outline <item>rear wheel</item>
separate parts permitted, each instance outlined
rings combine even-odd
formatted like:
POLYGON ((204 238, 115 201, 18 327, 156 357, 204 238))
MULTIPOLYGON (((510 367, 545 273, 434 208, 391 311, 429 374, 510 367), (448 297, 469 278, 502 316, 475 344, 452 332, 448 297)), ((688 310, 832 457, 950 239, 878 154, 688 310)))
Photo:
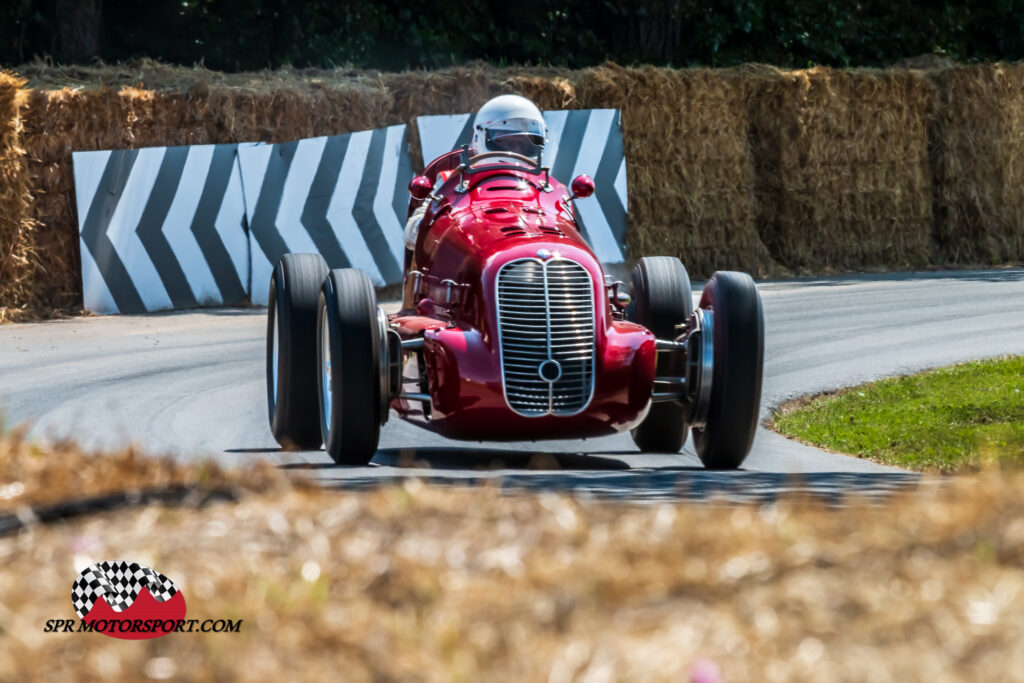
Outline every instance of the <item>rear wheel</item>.
MULTIPOLYGON (((632 296, 628 318, 650 329, 658 339, 671 340, 678 336, 677 326, 688 321, 693 309, 691 285, 686 269, 677 257, 646 257, 639 260, 631 274, 632 296)), ((685 441, 687 430, 685 407, 679 402, 654 403, 643 422, 630 432, 634 442, 641 451, 675 453, 681 449, 685 441)), ((685 369, 672 367, 677 360, 667 354, 660 354, 656 371, 658 376, 682 376, 685 369)))
POLYGON ((710 309, 713 317, 713 367, 710 397, 705 427, 693 429, 694 444, 701 460, 708 469, 734 469, 740 466, 750 449, 756 428, 760 404, 764 347, 764 324, 761 300, 752 278, 745 273, 720 271, 714 274, 704 288, 699 306, 703 309, 710 309))
POLYGON ((320 429, 327 452, 336 463, 348 465, 367 465, 377 450, 382 419, 382 375, 381 366, 382 342, 375 292, 369 279, 363 271, 355 269, 338 269, 330 272, 324 281, 320 294, 316 333, 320 429))
POLYGON ((317 414, 316 375, 316 323, 318 292, 328 269, 321 256, 313 254, 285 254, 273 271, 269 290, 266 369, 268 416, 273 437, 285 449, 318 449, 322 442, 317 414))

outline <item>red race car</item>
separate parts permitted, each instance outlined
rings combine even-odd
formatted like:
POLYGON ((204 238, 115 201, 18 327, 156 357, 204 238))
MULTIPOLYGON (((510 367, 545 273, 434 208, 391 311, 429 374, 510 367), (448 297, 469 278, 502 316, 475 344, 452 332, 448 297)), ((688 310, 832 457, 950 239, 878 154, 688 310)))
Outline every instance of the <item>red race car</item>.
POLYGON ((288 254, 276 265, 270 286, 267 341, 267 382, 270 425, 277 441, 286 448, 317 449, 323 443, 336 463, 367 464, 376 452, 380 430, 393 410, 400 418, 449 438, 487 441, 597 437, 629 430, 640 451, 678 453, 692 428, 697 453, 708 469, 738 468, 750 449, 760 408, 764 326, 760 296, 749 274, 717 271, 705 286, 698 308, 693 307, 689 275, 675 257, 642 257, 632 271, 630 288, 608 277, 577 229, 573 203, 594 193, 593 180, 582 174, 566 189, 536 159, 503 151, 470 155, 468 147, 440 158, 410 184, 411 210, 425 206, 413 247, 407 251, 402 310, 387 316, 378 305, 369 277, 358 269, 330 270, 318 254, 288 254))

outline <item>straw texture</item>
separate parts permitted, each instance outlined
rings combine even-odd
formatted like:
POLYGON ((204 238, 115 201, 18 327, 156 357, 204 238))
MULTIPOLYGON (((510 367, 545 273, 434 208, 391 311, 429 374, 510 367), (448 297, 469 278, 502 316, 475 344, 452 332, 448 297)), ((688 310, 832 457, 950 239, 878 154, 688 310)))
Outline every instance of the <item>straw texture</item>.
POLYGON ((1024 102, 1024 65, 991 64, 954 67, 934 74, 941 100, 934 132, 934 165, 936 212, 936 236, 943 260, 952 263, 983 263, 992 264, 1024 260, 1024 102))
POLYGON ((0 71, 0 322, 9 319, 20 319, 27 316, 23 308, 6 309, 3 302, 25 301, 32 289, 36 279, 33 267, 34 254, 30 240, 35 224, 32 218, 32 202, 23 141, 23 113, 26 96, 25 81, 11 73, 0 71))
POLYGON ((850 71, 816 68, 791 72, 765 69, 739 76, 749 93, 752 152, 756 160, 757 229, 774 259, 795 272, 846 270, 876 267, 908 268, 926 265, 932 257, 932 208, 928 145, 929 122, 934 111, 934 88, 919 71, 850 71))

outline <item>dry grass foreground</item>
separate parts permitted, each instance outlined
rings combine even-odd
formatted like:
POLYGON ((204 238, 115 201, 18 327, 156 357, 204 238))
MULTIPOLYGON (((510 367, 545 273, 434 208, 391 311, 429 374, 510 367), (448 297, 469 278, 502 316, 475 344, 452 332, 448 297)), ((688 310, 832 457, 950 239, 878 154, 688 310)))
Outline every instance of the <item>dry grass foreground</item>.
MULTIPOLYGON (((205 481, 232 482, 250 493, 238 504, 214 504, 203 509, 151 507, 89 516, 0 538, 0 681, 254 680, 538 680, 561 681, 656 680, 686 681, 803 680, 941 681, 1015 679, 1024 666, 1024 479, 986 476, 925 483, 916 492, 879 506, 855 504, 840 510, 797 499, 766 506, 680 503, 638 506, 580 500, 560 495, 508 496, 491 489, 430 488, 415 481, 369 493, 346 493, 293 485, 269 468, 252 475, 206 468, 205 481), (106 559, 134 560, 155 567, 175 580, 186 596, 189 618, 244 619, 240 634, 177 634, 151 641, 115 641, 99 634, 44 634, 45 620, 74 617, 68 593, 80 568, 106 559)), ((8 435, 0 438, 1 510, 65 495, 204 479, 188 467, 121 454, 84 456, 69 446, 45 449, 8 435)))
MULTIPOLYGON (((631 195, 627 247, 632 256, 665 254, 681 256, 693 276, 704 277, 717 269, 745 270, 760 275, 1018 262, 1024 259, 1024 195, 1019 190, 1024 171, 1024 64, 981 64, 926 71, 904 69, 870 70, 817 68, 787 71, 757 65, 731 69, 624 68, 613 64, 579 70, 471 65, 428 72, 386 73, 340 69, 225 74, 143 61, 123 66, 55 68, 41 63, 18 67, 18 74, 0 72, 0 321, 50 315, 56 309, 73 310, 81 306, 80 261, 71 159, 71 151, 250 141, 277 142, 413 122, 418 115, 473 111, 494 94, 513 92, 530 96, 544 109, 620 108, 631 195)), ((414 162, 418 152, 417 127, 409 126, 414 162)))

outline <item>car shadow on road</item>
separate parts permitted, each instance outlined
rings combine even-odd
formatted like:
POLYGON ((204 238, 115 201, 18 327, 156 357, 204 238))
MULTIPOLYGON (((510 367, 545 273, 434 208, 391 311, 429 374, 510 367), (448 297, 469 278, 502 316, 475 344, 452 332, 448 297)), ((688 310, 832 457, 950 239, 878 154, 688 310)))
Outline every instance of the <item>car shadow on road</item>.
MULTIPOLYGON (((475 471, 512 470, 588 470, 601 471, 630 469, 630 463, 610 456, 620 454, 616 452, 595 455, 591 454, 543 451, 518 451, 482 448, 457 448, 430 447, 426 448, 402 448, 380 449, 370 463, 370 467, 383 469, 392 468, 400 477, 403 470, 414 469, 445 471, 466 471, 470 474, 475 471)), ((285 462, 277 466, 282 469, 301 470, 345 469, 326 459, 315 462, 303 461, 285 462)), ((291 453, 277 449, 227 449, 232 453, 278 453, 285 457, 291 453)), ((297 457, 301 457, 301 452, 293 452, 297 457)))
POLYGON ((494 449, 490 448, 465 448, 427 447, 423 448, 401 448, 379 449, 373 460, 374 465, 404 468, 428 468, 434 470, 487 470, 510 469, 545 470, 628 470, 631 466, 625 461, 610 456, 618 453, 590 454, 563 452, 494 449))
POLYGON ((330 471, 322 472, 324 486, 338 490, 369 489, 397 481, 415 478, 434 485, 461 486, 496 486, 506 493, 560 492, 590 498, 612 499, 638 503, 688 500, 733 503, 770 503, 781 499, 822 501, 830 505, 844 505, 854 500, 873 501, 884 500, 899 492, 914 488, 920 481, 919 474, 906 472, 819 472, 795 474, 738 470, 730 471, 710 471, 699 466, 637 467, 609 455, 630 455, 636 452, 593 455, 573 453, 515 452, 491 449, 422 448, 418 449, 382 449, 376 456, 374 474, 333 478, 330 471))
MULTIPOLYGON (((831 472, 785 473, 740 470, 715 472, 698 466, 633 467, 619 456, 636 455, 635 451, 592 454, 481 448, 381 448, 368 468, 348 468, 329 461, 323 451, 317 451, 318 460, 283 462, 277 466, 283 470, 310 471, 325 488, 343 491, 370 490, 414 479, 437 486, 496 487, 506 494, 522 494, 549 491, 589 498, 610 499, 633 503, 676 501, 696 501, 767 504, 781 500, 810 500, 841 507, 854 501, 877 502, 918 486, 920 474, 909 472, 831 472)), ((276 452, 272 449, 236 449, 232 452, 276 452)))

